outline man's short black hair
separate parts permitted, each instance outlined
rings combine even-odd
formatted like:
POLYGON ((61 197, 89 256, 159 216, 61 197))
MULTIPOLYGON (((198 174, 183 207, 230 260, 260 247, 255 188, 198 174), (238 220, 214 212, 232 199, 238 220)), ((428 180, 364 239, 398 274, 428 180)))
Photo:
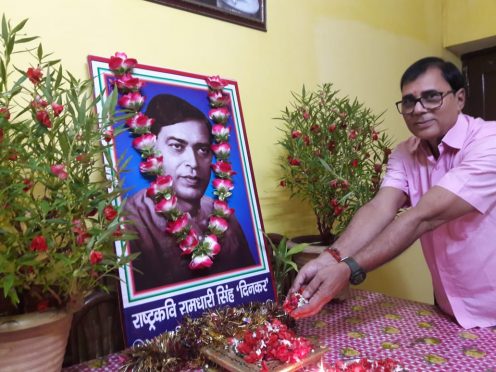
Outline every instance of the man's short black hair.
POLYGON ((400 88, 409 83, 417 79, 421 75, 431 68, 436 68, 440 70, 444 78, 449 84, 454 92, 455 92, 462 88, 465 88, 465 78, 458 68, 452 63, 437 57, 426 57, 417 61, 407 68, 401 78, 400 84, 400 88))
POLYGON ((209 133, 211 136, 211 124, 203 112, 185 100, 177 96, 169 94, 158 94, 153 97, 146 108, 145 115, 156 120, 151 127, 151 132, 156 135, 158 135, 162 127, 192 120, 198 121, 204 123, 207 127, 209 133))

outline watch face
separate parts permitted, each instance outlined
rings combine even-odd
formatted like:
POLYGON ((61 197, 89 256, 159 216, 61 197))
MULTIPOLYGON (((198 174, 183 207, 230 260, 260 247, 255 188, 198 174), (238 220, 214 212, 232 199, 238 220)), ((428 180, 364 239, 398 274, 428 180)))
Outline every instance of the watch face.
POLYGON ((366 276, 366 274, 364 271, 360 270, 359 270, 352 275, 350 279, 351 284, 356 285, 361 283, 365 280, 366 276))

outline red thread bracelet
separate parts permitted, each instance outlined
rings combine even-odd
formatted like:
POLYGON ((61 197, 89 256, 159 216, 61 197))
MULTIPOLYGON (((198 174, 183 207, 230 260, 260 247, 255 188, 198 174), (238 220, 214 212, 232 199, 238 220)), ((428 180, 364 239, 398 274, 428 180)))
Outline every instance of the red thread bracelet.
POLYGON ((336 248, 328 247, 324 249, 324 251, 329 253, 338 263, 341 262, 342 259, 340 253, 336 248))

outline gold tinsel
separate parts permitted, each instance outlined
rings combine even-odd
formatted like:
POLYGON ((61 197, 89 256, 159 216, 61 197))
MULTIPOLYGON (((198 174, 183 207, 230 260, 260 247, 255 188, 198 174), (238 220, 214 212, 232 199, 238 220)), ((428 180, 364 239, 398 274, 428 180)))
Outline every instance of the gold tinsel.
POLYGON ((199 318, 193 319, 189 317, 184 318, 177 332, 166 332, 143 344, 132 348, 125 352, 127 359, 120 371, 146 372, 159 371, 176 371, 182 369, 203 367, 206 361, 200 351, 203 346, 227 346, 227 339, 236 335, 248 329, 255 329, 267 322, 277 318, 289 327, 294 326, 294 321, 274 302, 269 301, 265 303, 252 303, 238 307, 225 307, 207 311, 199 318))

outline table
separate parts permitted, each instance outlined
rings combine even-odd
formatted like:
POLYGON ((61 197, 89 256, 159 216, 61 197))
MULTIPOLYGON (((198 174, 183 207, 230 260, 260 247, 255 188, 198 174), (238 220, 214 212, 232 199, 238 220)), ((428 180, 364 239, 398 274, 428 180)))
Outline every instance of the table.
MULTIPOLYGON (((496 371, 496 327, 465 330, 438 311, 431 305, 392 297, 376 292, 352 289, 350 299, 340 303, 330 303, 317 315, 297 322, 297 334, 310 338, 317 343, 328 347, 329 351, 324 358, 325 363, 333 364, 338 359, 344 360, 365 357, 372 359, 393 358, 409 371, 496 371)), ((124 357, 119 354, 113 354, 105 358, 66 368, 63 372, 97 372, 118 371, 124 357)))

